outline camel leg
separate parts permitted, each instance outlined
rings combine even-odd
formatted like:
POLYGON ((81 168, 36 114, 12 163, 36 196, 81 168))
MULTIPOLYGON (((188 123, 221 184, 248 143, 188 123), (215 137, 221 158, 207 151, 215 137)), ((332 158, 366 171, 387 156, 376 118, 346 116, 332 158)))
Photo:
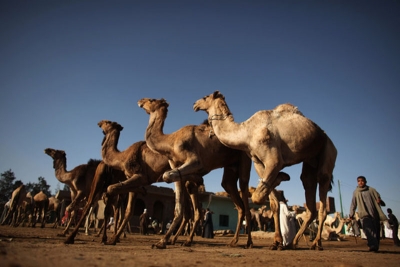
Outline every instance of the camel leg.
POLYGON ((121 224, 118 228, 117 232, 110 238, 111 239, 104 244, 107 245, 116 245, 117 241, 122 233, 123 233, 125 227, 128 223, 133 213, 134 206, 137 195, 137 193, 131 192, 130 192, 128 196, 128 201, 124 218, 121 224))
MULTIPOLYGON (((185 228, 187 224, 190 220, 190 216, 187 215, 189 214, 185 211, 183 214, 183 217, 179 227, 174 236, 171 238, 170 243, 172 245, 173 245, 177 242, 176 241, 181 234, 185 228)), ((187 205, 186 204, 184 208, 187 209, 187 205)), ((189 246, 190 246, 190 244, 186 245, 189 246)), ((189 209, 190 211, 190 208, 189 209)))
POLYGON ((320 204, 318 214, 318 219, 320 223, 319 222, 318 230, 316 238, 313 243, 312 247, 316 246, 316 249, 321 250, 323 250, 322 243, 322 233, 327 214, 327 202, 326 204, 327 198, 327 193, 329 189, 330 179, 323 179, 321 180, 324 181, 319 183, 319 192, 320 204))
MULTIPOLYGON (((198 185, 195 185, 191 182, 187 182, 187 190, 190 195, 191 201, 193 208, 194 217, 193 220, 193 224, 189 235, 187 239, 183 244, 185 246, 191 246, 193 239, 195 233, 200 220, 200 211, 198 203, 198 185)), ((189 210, 190 213, 190 207, 188 210, 189 210)))
MULTIPOLYGON (((189 223, 192 216, 192 212, 190 204, 189 206, 190 201, 195 214, 197 208, 198 218, 200 220, 197 193, 198 187, 191 182, 187 181, 185 186, 186 191, 183 191, 183 198, 184 196, 183 203, 183 210, 184 210, 183 214, 183 218, 181 222, 180 226, 178 230, 171 240, 171 245, 175 245, 176 241, 183 231, 188 223, 189 223)), ((191 246, 194 234, 193 228, 192 228, 189 235, 187 239, 182 245, 187 246, 191 246)))
POLYGON ((282 242, 283 242, 282 236, 280 228, 280 216, 279 201, 276 194, 276 189, 272 190, 269 196, 270 204, 271 211, 273 212, 274 224, 275 230, 274 237, 274 241, 270 248, 272 250, 283 250, 282 242))
MULTIPOLYGON (((238 243, 241 226, 244 218, 244 213, 246 212, 244 204, 240 195, 237 188, 237 183, 238 175, 237 171, 233 168, 225 167, 222 180, 221 185, 230 196, 238 212, 238 221, 234 237, 229 244, 229 246, 234 247, 238 243)), ((248 240, 247 247, 252 247, 250 223, 247 223, 246 225, 248 236, 248 240)), ((251 218, 250 211, 249 213, 249 217, 247 222, 250 222, 251 218)))
MULTIPOLYGON (((303 167, 302 171, 301 178, 305 192, 306 206, 307 204, 306 214, 303 219, 303 222, 294 239, 292 245, 293 250, 296 248, 301 237, 305 231, 312 221, 316 218, 317 214, 316 207, 315 202, 316 204, 316 190, 318 183, 316 174, 316 170, 309 165, 303 162, 303 167)), ((316 245, 318 241, 316 237, 311 246, 311 249, 315 249, 316 245)), ((319 222, 319 227, 321 226, 321 222, 319 222)), ((321 237, 319 234, 319 238, 321 237)), ((320 243, 320 238, 319 241, 320 243)))
POLYGON ((152 248, 165 249, 166 247, 167 242, 172 234, 177 225, 182 221, 183 217, 183 207, 184 203, 183 199, 184 199, 183 195, 182 186, 183 188, 182 181, 174 182, 175 186, 175 209, 174 216, 173 220, 169 229, 162 239, 158 242, 157 243, 152 245, 152 248))
POLYGON ((85 228, 85 235, 89 235, 90 219, 91 214, 92 216, 93 210, 93 206, 91 206, 87 216, 86 215, 85 228))
MULTIPOLYGON (((79 222, 78 223, 75 227, 73 231, 67 238, 64 242, 66 244, 73 244, 74 242, 75 237, 77 234, 79 230, 79 225, 84 221, 85 217, 89 212, 89 210, 93 204, 93 203, 96 197, 96 200, 102 189, 105 183, 107 183, 107 165, 105 165, 102 161, 98 166, 96 170, 94 178, 92 182, 91 191, 79 222)), ((67 227, 69 227, 70 222, 69 222, 67 227)))

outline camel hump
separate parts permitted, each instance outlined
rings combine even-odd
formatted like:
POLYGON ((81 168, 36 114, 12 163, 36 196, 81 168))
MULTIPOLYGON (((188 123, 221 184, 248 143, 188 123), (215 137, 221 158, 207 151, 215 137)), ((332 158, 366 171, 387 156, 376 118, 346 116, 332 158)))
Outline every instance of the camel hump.
POLYGON ((273 110, 273 114, 276 116, 281 116, 287 114, 297 114, 303 116, 304 116, 300 110, 295 106, 289 103, 284 103, 286 104, 281 104, 274 108, 273 110))

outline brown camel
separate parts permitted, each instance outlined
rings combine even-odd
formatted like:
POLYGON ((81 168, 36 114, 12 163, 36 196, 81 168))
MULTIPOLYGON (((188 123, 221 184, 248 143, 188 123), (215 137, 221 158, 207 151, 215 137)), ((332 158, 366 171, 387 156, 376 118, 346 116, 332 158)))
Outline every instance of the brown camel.
POLYGON ((35 205, 34 208, 33 219, 32 227, 35 227, 37 222, 41 223, 41 228, 45 228, 46 217, 45 219, 49 204, 49 199, 47 195, 42 191, 38 193, 33 197, 35 205))
MULTIPOLYGON (((126 180, 126 176, 123 172, 106 165, 104 161, 99 161, 93 173, 91 169, 90 175, 94 175, 87 178, 91 181, 89 190, 84 192, 86 201, 81 217, 76 225, 74 229, 64 242, 66 244, 73 244, 75 240, 75 237, 78 233, 79 227, 85 219, 90 218, 92 212, 95 205, 97 205, 97 201, 103 198, 106 205, 104 212, 104 221, 103 226, 109 221, 112 213, 114 212, 115 232, 120 222, 119 218, 120 210, 122 204, 126 198, 124 195, 116 195, 109 197, 103 195, 105 192, 107 187, 112 184, 119 183, 126 180)), ((102 227, 101 230, 103 234, 101 240, 102 244, 107 242, 107 227, 102 227)), ((88 234, 89 223, 88 222, 84 225, 86 226, 85 233, 88 234)))
POLYGON ((258 230, 262 230, 262 224, 260 218, 261 216, 259 210, 254 208, 250 208, 251 217, 251 221, 250 225, 251 231, 258 230))
MULTIPOLYGON (((322 226, 326 216, 326 199, 327 193, 332 187, 332 175, 337 155, 337 151, 333 143, 324 131, 312 121, 304 116, 297 108, 290 104, 282 104, 271 110, 258 111, 247 120, 241 123, 236 123, 228 107, 224 97, 219 91, 215 92, 196 101, 193 107, 195 111, 203 110, 207 112, 209 121, 213 128, 214 133, 223 144, 231 148, 245 151, 251 158, 254 163, 255 168, 260 178, 256 191, 252 196, 252 202, 257 203, 263 203, 271 191, 278 183, 291 179, 288 175, 280 171, 285 167, 303 162, 301 178, 305 192, 307 207, 307 216, 302 226, 293 241, 293 249, 297 246, 299 240, 307 227, 318 214, 315 206, 317 185, 319 189, 320 206, 318 216, 320 223, 317 235, 310 249, 322 249, 321 238, 322 226)), ((280 233, 277 242, 272 248, 273 250, 282 242, 280 233)), ((279 231, 279 228, 274 230, 279 231)))
POLYGON ((12 196, 11 196, 9 209, 4 219, 1 223, 1 225, 5 225, 8 224, 13 227, 14 227, 18 226, 20 217, 21 217, 21 207, 26 196, 26 189, 24 184, 23 183, 12 192, 12 196))
MULTIPOLYGON (((149 122, 145 135, 147 145, 153 150, 168 157, 172 169, 163 174, 163 179, 167 182, 180 181, 184 177, 188 175, 199 175, 203 176, 213 170, 219 168, 224 168, 223 178, 221 184, 222 186, 232 199, 238 211, 238 221, 234 237, 230 243, 230 246, 236 246, 243 220, 246 214, 246 221, 250 222, 251 216, 248 202, 249 192, 248 186, 250 177, 251 161, 244 152, 228 148, 222 144, 211 132, 211 127, 207 124, 197 125, 188 125, 170 134, 164 134, 163 131, 164 122, 167 116, 169 104, 163 99, 154 99, 144 98, 138 101, 138 105, 142 108, 150 115, 149 122), (237 186, 238 179, 241 191, 240 195, 237 186)), ((251 236, 250 226, 246 225, 248 234, 247 247, 253 247, 251 236)))
MULTIPOLYGON (((72 202, 68 205, 67 209, 70 217, 66 226, 64 230, 59 236, 66 236, 72 223, 75 219, 78 212, 79 206, 84 204, 84 199, 87 198, 91 190, 92 181, 97 168, 101 160, 89 160, 87 164, 82 164, 76 167, 69 171, 66 170, 66 155, 65 151, 61 150, 56 150, 51 148, 47 148, 44 152, 48 155, 53 158, 53 166, 55 170, 55 177, 62 183, 66 184, 70 188, 71 198, 72 202)), ((95 196, 99 199, 100 199, 100 196, 95 196)))
MULTIPOLYGON (((102 153, 103 161, 113 168, 123 171, 128 179, 123 182, 109 186, 107 190, 107 195, 114 195, 121 192, 132 192, 136 191, 143 186, 158 182, 163 182, 161 177, 164 172, 170 169, 167 157, 154 152, 148 148, 146 142, 142 141, 135 143, 122 152, 117 149, 120 132, 124 128, 116 122, 104 120, 97 123, 105 135, 102 144, 102 153)), ((172 224, 164 239, 168 240, 177 224, 183 219, 182 224, 189 219, 186 211, 183 215, 180 208, 184 199, 188 198, 187 192, 190 192, 190 198, 193 200, 194 206, 197 202, 197 190, 192 188, 203 184, 201 176, 196 185, 192 183, 185 183, 185 185, 179 183, 175 183, 176 191, 176 199, 175 216, 172 224), (186 186, 186 190, 182 190, 182 186, 186 186)), ((128 200, 128 204, 124 220, 117 232, 106 244, 111 244, 115 245, 117 239, 122 232, 133 211, 134 206, 133 201, 136 194, 130 193, 130 200, 128 200)), ((157 247, 166 248, 166 242, 162 244, 156 244, 157 247)), ((186 243, 191 244, 193 237, 189 237, 186 243)), ((173 239, 174 243, 178 236, 178 232, 173 239)))

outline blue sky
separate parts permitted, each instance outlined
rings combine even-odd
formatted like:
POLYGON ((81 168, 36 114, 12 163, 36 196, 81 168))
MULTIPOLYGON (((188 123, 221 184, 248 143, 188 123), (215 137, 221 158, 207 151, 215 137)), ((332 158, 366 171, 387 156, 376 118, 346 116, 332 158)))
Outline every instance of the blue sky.
MULTIPOLYGON (((335 186, 328 195, 336 198, 336 209, 340 210, 338 183, 340 181, 344 214, 348 214, 352 193, 356 186, 356 176, 365 175, 369 185, 376 188, 395 215, 400 216, 399 178, 400 168, 398 162, 400 124, 399 120, 400 72, 400 1, 118 1, 0 1, 0 122, 0 173, 12 169, 17 178, 25 182, 36 182, 39 176, 45 177, 53 193, 59 183, 55 178, 51 158, 42 152, 47 147, 65 150, 67 154, 67 169, 86 163, 90 158, 101 159, 100 151, 103 135, 97 123, 104 119, 115 121, 124 126, 118 147, 122 151, 132 144, 143 139, 149 116, 137 106, 137 101, 143 97, 164 98, 171 104, 163 132, 170 133, 188 124, 200 124, 206 117, 206 113, 193 111, 192 106, 196 100, 217 90, 224 94, 237 123, 243 121, 259 110, 271 109, 282 103, 292 103, 327 132, 337 148, 338 156, 334 173, 335 186)), ((285 168, 292 180, 277 187, 284 190, 290 205, 304 203, 304 191, 299 178, 302 165, 285 168)), ((206 190, 214 192, 222 191, 221 183, 222 169, 211 172, 205 178, 206 190)), ((250 186, 257 186, 258 177, 253 167, 250 186)), ((159 186, 173 187, 162 182, 159 186)))

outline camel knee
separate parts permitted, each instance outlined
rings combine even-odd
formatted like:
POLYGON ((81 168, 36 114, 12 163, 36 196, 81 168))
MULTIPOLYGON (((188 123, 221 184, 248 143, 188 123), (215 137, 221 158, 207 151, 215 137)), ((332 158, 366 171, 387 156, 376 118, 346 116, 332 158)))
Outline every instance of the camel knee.
POLYGON ((163 174, 163 178, 164 182, 169 183, 175 182, 180 180, 180 175, 178 171, 176 170, 170 170, 172 171, 168 171, 163 174))
POLYGON ((114 185, 111 185, 107 187, 107 191, 106 193, 107 197, 109 197, 116 194, 117 189, 116 187, 118 186, 114 185))

